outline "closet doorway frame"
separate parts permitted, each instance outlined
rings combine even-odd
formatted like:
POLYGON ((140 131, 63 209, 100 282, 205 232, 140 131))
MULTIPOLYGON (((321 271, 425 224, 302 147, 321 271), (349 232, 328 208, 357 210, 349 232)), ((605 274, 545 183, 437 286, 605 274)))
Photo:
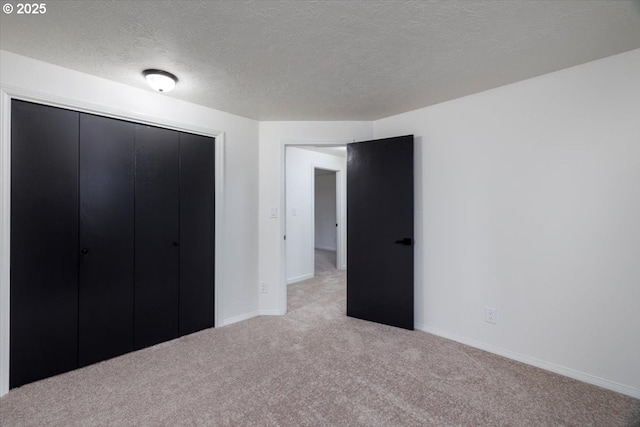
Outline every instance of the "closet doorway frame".
POLYGON ((0 92, 0 171, 0 397, 8 393, 9 389, 10 305, 10 271, 11 153, 11 101, 15 99, 55 107, 174 130, 215 138, 214 148, 215 158, 214 186, 215 190, 215 211, 214 226, 215 230, 214 251, 214 327, 220 327, 219 310, 219 286, 223 267, 220 257, 223 248, 224 200, 224 158, 225 132, 212 128, 198 126, 166 119, 134 111, 86 102, 78 99, 61 97, 15 88, 1 87, 0 92))

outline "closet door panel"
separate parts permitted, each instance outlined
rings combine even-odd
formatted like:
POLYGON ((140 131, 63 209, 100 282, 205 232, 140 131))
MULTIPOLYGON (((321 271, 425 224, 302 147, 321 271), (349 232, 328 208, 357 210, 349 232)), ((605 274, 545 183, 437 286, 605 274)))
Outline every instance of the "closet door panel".
POLYGON ((11 224, 10 343, 10 388, 77 368, 78 296, 78 131, 79 113, 62 109, 13 100, 11 106, 11 224))
POLYGON ((175 338, 179 333, 179 160, 179 132, 142 125, 136 125, 135 149, 136 165, 135 190, 135 307, 134 348, 139 349, 175 338))
POLYGON ((214 217, 215 213, 214 200, 214 138, 182 133, 180 137, 180 156, 181 160, 180 179, 180 308, 180 334, 183 335, 214 326, 214 217))
POLYGON ((132 351, 133 347, 134 247, 134 123, 86 114, 80 114, 80 227, 79 300, 79 365, 83 366, 132 351))

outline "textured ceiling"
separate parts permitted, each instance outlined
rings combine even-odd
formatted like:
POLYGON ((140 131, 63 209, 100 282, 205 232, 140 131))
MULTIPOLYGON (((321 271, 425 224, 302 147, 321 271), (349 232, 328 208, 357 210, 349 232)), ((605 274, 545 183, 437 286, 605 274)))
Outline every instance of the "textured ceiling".
POLYGON ((137 87, 146 87, 140 71, 147 68, 161 68, 178 75, 180 82, 170 96, 258 120, 372 120, 415 109, 640 47, 640 1, 346 1, 48 1, 46 14, 38 16, 0 14, 0 48, 34 58, 137 87))

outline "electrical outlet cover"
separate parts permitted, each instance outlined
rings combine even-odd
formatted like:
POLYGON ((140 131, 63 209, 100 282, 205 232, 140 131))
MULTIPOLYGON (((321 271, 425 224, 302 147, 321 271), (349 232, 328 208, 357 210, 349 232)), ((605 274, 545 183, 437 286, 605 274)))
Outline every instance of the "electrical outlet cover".
POLYGON ((493 308, 489 307, 485 307, 485 321, 489 323, 496 324, 497 322, 497 310, 493 308))

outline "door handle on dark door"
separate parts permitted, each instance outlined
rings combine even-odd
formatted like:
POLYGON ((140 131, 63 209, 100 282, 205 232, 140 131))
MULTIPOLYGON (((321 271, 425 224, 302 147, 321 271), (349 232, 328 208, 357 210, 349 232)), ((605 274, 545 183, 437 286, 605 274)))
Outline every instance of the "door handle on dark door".
POLYGON ((402 245, 411 246, 413 243, 413 239, 409 238, 404 238, 401 240, 396 240, 395 243, 398 244, 402 245))
POLYGON ((173 245, 174 247, 178 247, 179 246, 179 242, 175 241, 174 240, 173 245))
POLYGON ((82 254, 86 254, 88 253, 88 249, 86 248, 82 248, 81 251, 82 254))

